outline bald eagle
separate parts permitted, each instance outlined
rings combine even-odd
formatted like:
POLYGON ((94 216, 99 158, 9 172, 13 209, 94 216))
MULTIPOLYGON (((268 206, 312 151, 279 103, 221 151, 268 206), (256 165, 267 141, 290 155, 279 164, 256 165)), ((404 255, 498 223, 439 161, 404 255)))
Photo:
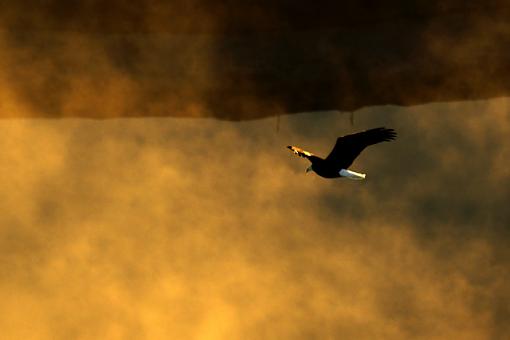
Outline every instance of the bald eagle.
POLYGON ((366 174, 356 172, 348 169, 359 154, 368 146, 382 142, 388 142, 395 139, 397 135, 393 129, 388 129, 380 127, 340 137, 338 137, 335 146, 328 156, 324 159, 317 156, 296 146, 286 146, 297 155, 308 159, 312 163, 305 172, 313 171, 318 175, 325 178, 332 178, 345 177, 356 180, 362 180, 366 178, 366 174))

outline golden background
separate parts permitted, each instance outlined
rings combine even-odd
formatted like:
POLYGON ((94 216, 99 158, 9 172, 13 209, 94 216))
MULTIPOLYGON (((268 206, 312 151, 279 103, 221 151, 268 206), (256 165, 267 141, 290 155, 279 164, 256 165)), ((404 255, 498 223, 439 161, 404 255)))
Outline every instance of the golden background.
POLYGON ((320 338, 367 339, 425 338, 502 339, 508 333, 509 299, 509 160, 510 100, 503 98, 484 101, 435 104, 411 107, 372 107, 356 112, 354 127, 346 114, 331 112, 282 116, 279 130, 275 130, 275 118, 236 123, 207 119, 161 118, 114 119, 102 121, 82 119, 9 119, 0 121, 0 182, 2 197, 0 201, 1 321, 3 339, 130 339, 301 339, 320 338), (367 181, 327 180, 303 172, 308 164, 284 149, 290 143, 326 156, 337 135, 381 125, 396 128, 399 139, 367 149, 351 168, 367 173, 367 181))

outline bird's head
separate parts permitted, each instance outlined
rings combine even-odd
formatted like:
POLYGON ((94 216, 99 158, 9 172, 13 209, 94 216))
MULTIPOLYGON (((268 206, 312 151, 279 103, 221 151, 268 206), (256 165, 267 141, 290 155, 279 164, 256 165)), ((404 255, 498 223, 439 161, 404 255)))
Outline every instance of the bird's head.
POLYGON ((306 169, 305 173, 307 173, 311 171, 313 171, 312 165, 311 165, 306 169))

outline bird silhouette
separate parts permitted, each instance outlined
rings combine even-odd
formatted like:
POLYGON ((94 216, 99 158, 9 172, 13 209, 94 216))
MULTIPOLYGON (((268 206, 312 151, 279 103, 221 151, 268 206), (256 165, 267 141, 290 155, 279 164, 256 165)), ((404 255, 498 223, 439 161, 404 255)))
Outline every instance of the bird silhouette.
POLYGON ((333 178, 344 177, 356 180, 362 180, 366 178, 366 174, 356 172, 348 169, 361 152, 368 146, 379 143, 393 141, 397 135, 393 129, 389 129, 382 127, 372 129, 344 136, 338 137, 335 146, 328 156, 324 159, 300 148, 295 146, 286 146, 297 155, 308 159, 312 163, 305 172, 313 171, 318 175, 325 178, 333 178))

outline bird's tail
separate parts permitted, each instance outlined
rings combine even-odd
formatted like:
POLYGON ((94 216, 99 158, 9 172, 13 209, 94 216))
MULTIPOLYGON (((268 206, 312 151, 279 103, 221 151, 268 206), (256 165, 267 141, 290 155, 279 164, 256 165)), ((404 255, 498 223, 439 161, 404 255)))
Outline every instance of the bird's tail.
POLYGON ((358 173, 351 170, 345 169, 341 169, 339 173, 341 177, 346 177, 353 180, 363 180, 366 178, 366 174, 358 173))

